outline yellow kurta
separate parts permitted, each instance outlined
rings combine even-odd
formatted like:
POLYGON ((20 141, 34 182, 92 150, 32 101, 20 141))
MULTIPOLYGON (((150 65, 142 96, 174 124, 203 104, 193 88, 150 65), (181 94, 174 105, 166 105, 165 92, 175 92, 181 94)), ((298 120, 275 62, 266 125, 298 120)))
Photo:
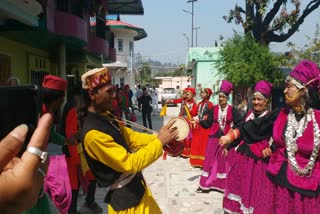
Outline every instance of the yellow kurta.
MULTIPOLYGON (((136 152, 132 153, 128 153, 125 148, 115 142, 111 136, 102 132, 95 130, 91 130, 85 135, 84 144, 85 149, 89 156, 94 159, 119 172, 135 173, 142 170, 158 159, 162 154, 163 149, 161 143, 158 138, 154 135, 136 132, 129 128, 122 126, 121 128, 124 137, 130 149, 136 152)), ((162 212, 153 197, 150 190, 146 186, 146 190, 140 203, 135 207, 121 211, 114 211, 110 205, 108 205, 108 214, 117 213, 139 213, 143 214, 148 213, 157 214, 162 212)))

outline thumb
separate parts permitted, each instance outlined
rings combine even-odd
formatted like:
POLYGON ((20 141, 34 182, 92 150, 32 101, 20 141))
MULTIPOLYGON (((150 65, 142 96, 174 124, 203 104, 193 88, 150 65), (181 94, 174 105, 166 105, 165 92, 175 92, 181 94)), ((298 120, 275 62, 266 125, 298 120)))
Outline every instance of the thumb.
POLYGON ((25 139, 28 129, 27 125, 23 124, 22 124, 9 133, 2 141, 1 139, 0 148, 0 172, 2 172, 3 168, 8 164, 10 160, 17 155, 25 139))

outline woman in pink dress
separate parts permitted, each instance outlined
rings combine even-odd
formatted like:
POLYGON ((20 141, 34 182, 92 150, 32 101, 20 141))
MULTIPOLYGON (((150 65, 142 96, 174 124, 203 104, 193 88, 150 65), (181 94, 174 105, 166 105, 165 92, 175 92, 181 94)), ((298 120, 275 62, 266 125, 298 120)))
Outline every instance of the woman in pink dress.
MULTIPOLYGON (((262 213, 320 213, 320 199, 319 195, 320 191, 320 159, 319 155, 320 139, 320 132, 319 125, 320 121, 319 101, 318 93, 320 82, 319 83, 320 73, 317 64, 311 61, 303 60, 291 71, 286 79, 286 86, 284 92, 287 106, 279 110, 276 110, 261 118, 250 120, 230 132, 225 136, 221 137, 219 143, 224 147, 239 136, 246 142, 262 140, 271 135, 273 139, 274 150, 271 154, 267 168, 267 175, 273 183, 273 207, 269 209, 263 209, 262 213)), ((265 190, 258 186, 253 187, 262 194, 265 194, 265 190)), ((256 205, 255 209, 260 207, 262 205, 256 205)))
MULTIPOLYGON (((223 207, 226 212, 231 213, 263 213, 265 209, 268 210, 272 204, 272 196, 273 192, 272 183, 266 174, 268 159, 264 154, 269 147, 270 136, 265 139, 255 142, 250 141, 250 142, 241 141, 236 150, 237 151, 234 155, 234 160, 235 160, 227 173, 227 177, 225 194, 223 200, 223 207), (261 194, 261 189, 264 189, 264 194, 261 194)), ((251 110, 246 114, 245 121, 265 116, 268 112, 267 108, 272 88, 272 84, 264 80, 261 80, 255 86, 252 102, 253 110, 251 110)))
POLYGON ((211 189, 220 191, 224 191, 225 187, 226 176, 227 168, 227 158, 223 154, 223 148, 219 146, 219 140, 220 136, 227 134, 232 125, 242 122, 241 116, 238 110, 231 105, 228 104, 228 98, 233 89, 233 84, 228 81, 223 80, 220 87, 219 98, 219 104, 213 107, 213 124, 210 129, 208 141, 205 156, 202 174, 200 178, 200 186, 197 190, 197 192, 202 192, 205 190, 209 190, 211 189))

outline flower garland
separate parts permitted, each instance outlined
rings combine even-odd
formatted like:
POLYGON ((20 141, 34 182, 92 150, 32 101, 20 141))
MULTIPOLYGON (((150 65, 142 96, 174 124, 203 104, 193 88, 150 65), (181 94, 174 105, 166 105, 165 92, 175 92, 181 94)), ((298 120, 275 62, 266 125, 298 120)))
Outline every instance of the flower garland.
POLYGON ((229 105, 226 106, 224 110, 222 110, 220 105, 219 104, 218 120, 219 125, 222 131, 224 130, 226 123, 226 117, 229 106, 229 105))
POLYGON ((316 121, 313 109, 309 109, 307 112, 299 122, 296 121, 295 114, 291 108, 288 117, 288 124, 285 132, 285 136, 286 148, 288 156, 288 160, 290 167, 297 176, 303 177, 307 177, 311 176, 318 154, 320 142, 320 132, 319 127, 316 121), (296 140, 301 137, 305 130, 308 124, 312 120, 313 123, 314 139, 313 138, 314 144, 312 152, 308 163, 301 169, 296 160, 295 155, 298 150, 298 145, 297 147, 296 140))

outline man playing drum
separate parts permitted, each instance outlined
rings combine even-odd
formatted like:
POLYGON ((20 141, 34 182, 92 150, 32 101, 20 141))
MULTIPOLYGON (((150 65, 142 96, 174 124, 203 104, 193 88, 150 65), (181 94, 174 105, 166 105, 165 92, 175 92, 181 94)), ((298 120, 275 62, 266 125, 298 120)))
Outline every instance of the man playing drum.
POLYGON ((79 115, 80 119, 82 145, 87 162, 90 169, 95 176, 99 186, 110 188, 105 198, 105 202, 108 203, 108 213, 162 213, 145 182, 141 171, 159 158, 162 154, 163 150, 163 146, 170 142, 177 137, 178 130, 170 128, 175 122, 169 123, 161 128, 158 135, 154 135, 136 132, 129 128, 117 122, 115 117, 110 112, 112 109, 112 91, 111 77, 106 68, 96 68, 85 73, 82 77, 83 88, 86 89, 83 108, 79 115))

